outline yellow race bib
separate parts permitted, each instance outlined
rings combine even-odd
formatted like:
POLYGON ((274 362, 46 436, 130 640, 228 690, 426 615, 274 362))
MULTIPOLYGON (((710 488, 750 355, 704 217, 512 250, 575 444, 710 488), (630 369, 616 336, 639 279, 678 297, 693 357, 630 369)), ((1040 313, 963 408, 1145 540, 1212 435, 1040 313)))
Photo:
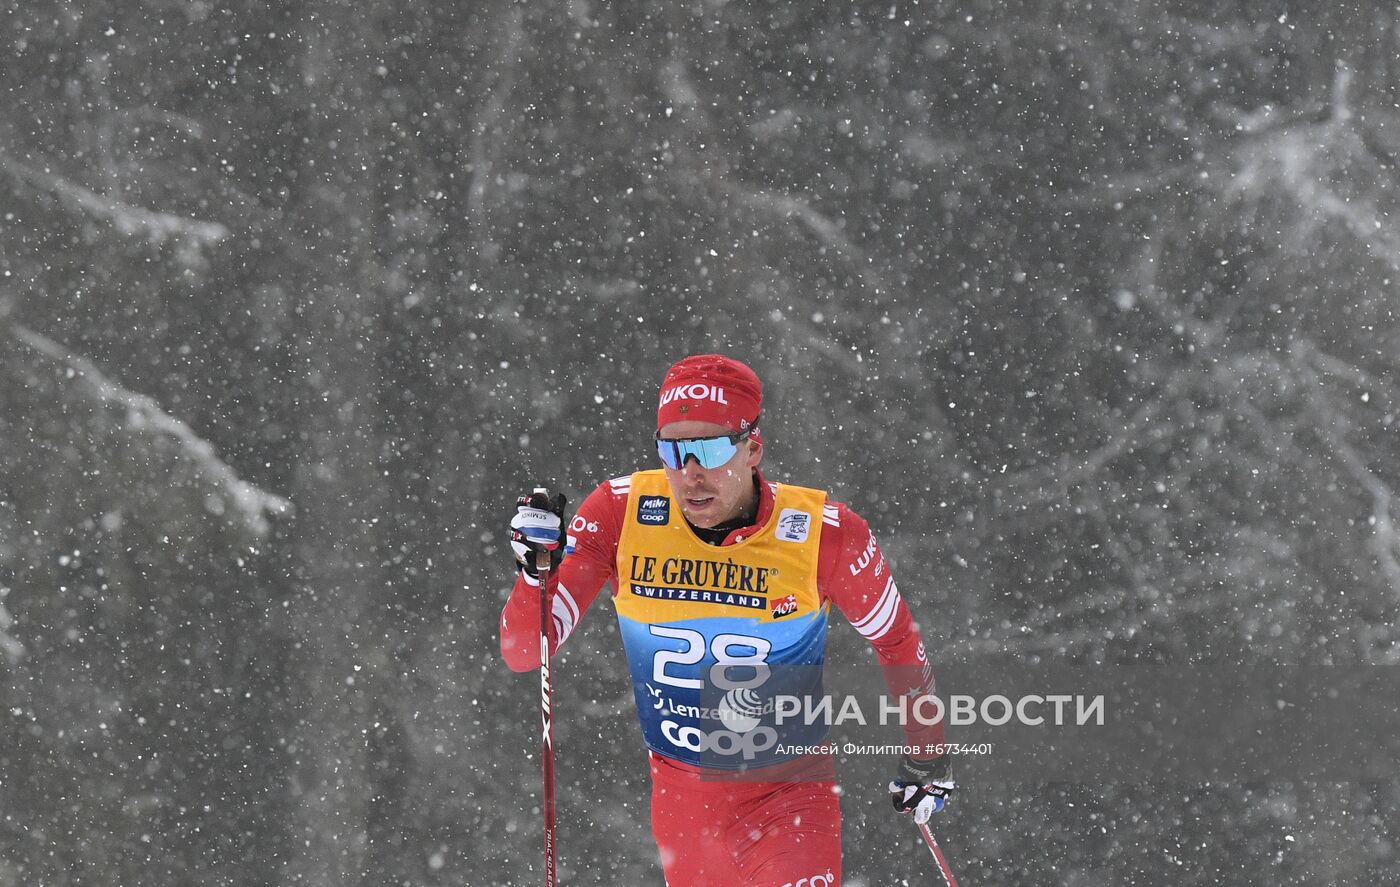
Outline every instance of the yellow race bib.
POLYGON ((699 766, 729 770, 772 764, 798 756, 782 748, 815 744, 825 737, 824 727, 776 723, 773 699, 779 695, 820 695, 828 608, 821 600, 816 581, 825 492, 774 484, 775 504, 767 522, 750 536, 731 545, 711 546, 700 539, 686 521, 662 470, 634 473, 617 553, 618 588, 615 600, 646 746, 660 754, 699 766))

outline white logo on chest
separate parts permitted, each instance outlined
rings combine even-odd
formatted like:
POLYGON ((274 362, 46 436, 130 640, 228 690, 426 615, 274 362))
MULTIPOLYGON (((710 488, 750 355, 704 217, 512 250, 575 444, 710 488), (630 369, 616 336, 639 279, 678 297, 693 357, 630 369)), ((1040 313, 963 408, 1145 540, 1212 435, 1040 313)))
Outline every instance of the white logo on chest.
POLYGON ((776 534, 777 538, 784 541, 799 542, 806 541, 809 535, 812 516, 808 513, 794 509, 783 509, 778 519, 776 534))

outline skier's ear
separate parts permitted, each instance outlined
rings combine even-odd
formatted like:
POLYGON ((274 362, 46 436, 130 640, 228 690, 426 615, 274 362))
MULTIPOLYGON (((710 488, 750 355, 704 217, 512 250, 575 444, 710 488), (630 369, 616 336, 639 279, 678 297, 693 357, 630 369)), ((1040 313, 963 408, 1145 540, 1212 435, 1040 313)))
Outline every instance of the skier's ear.
POLYGON ((760 464, 763 454, 763 444, 748 438, 745 442, 749 447, 749 450, 747 462, 750 468, 755 468, 760 464))

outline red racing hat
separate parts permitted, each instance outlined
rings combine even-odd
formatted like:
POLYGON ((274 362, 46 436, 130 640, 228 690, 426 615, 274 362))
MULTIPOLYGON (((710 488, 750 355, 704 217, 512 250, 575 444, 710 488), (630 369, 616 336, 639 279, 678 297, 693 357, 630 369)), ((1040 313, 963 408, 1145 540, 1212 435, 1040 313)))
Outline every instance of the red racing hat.
MULTIPOLYGON (((661 387, 657 418, 658 429, 672 422, 694 420, 722 425, 734 432, 744 431, 757 424, 762 404, 762 385, 755 372, 742 362, 717 354, 707 354, 688 357, 674 364, 668 371, 661 387)), ((756 432, 752 438, 759 440, 756 432)))

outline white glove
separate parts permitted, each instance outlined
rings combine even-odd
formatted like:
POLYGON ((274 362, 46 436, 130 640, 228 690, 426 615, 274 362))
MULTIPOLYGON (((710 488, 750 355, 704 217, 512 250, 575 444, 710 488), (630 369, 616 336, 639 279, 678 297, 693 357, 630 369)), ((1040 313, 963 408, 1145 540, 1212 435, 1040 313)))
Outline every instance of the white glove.
POLYGON ((562 493, 551 497, 545 490, 537 490, 530 495, 518 497, 516 514, 510 520, 511 535, 511 546, 520 569, 531 577, 538 578, 536 559, 537 552, 546 551, 550 552, 550 570, 555 569, 563 559, 564 549, 561 531, 566 500, 562 493))
POLYGON ((943 809, 956 786, 950 775, 948 756, 926 761, 919 761, 907 756, 900 763, 896 779, 889 783, 892 803, 896 810, 913 814, 916 823, 921 825, 927 823, 932 814, 943 809))

